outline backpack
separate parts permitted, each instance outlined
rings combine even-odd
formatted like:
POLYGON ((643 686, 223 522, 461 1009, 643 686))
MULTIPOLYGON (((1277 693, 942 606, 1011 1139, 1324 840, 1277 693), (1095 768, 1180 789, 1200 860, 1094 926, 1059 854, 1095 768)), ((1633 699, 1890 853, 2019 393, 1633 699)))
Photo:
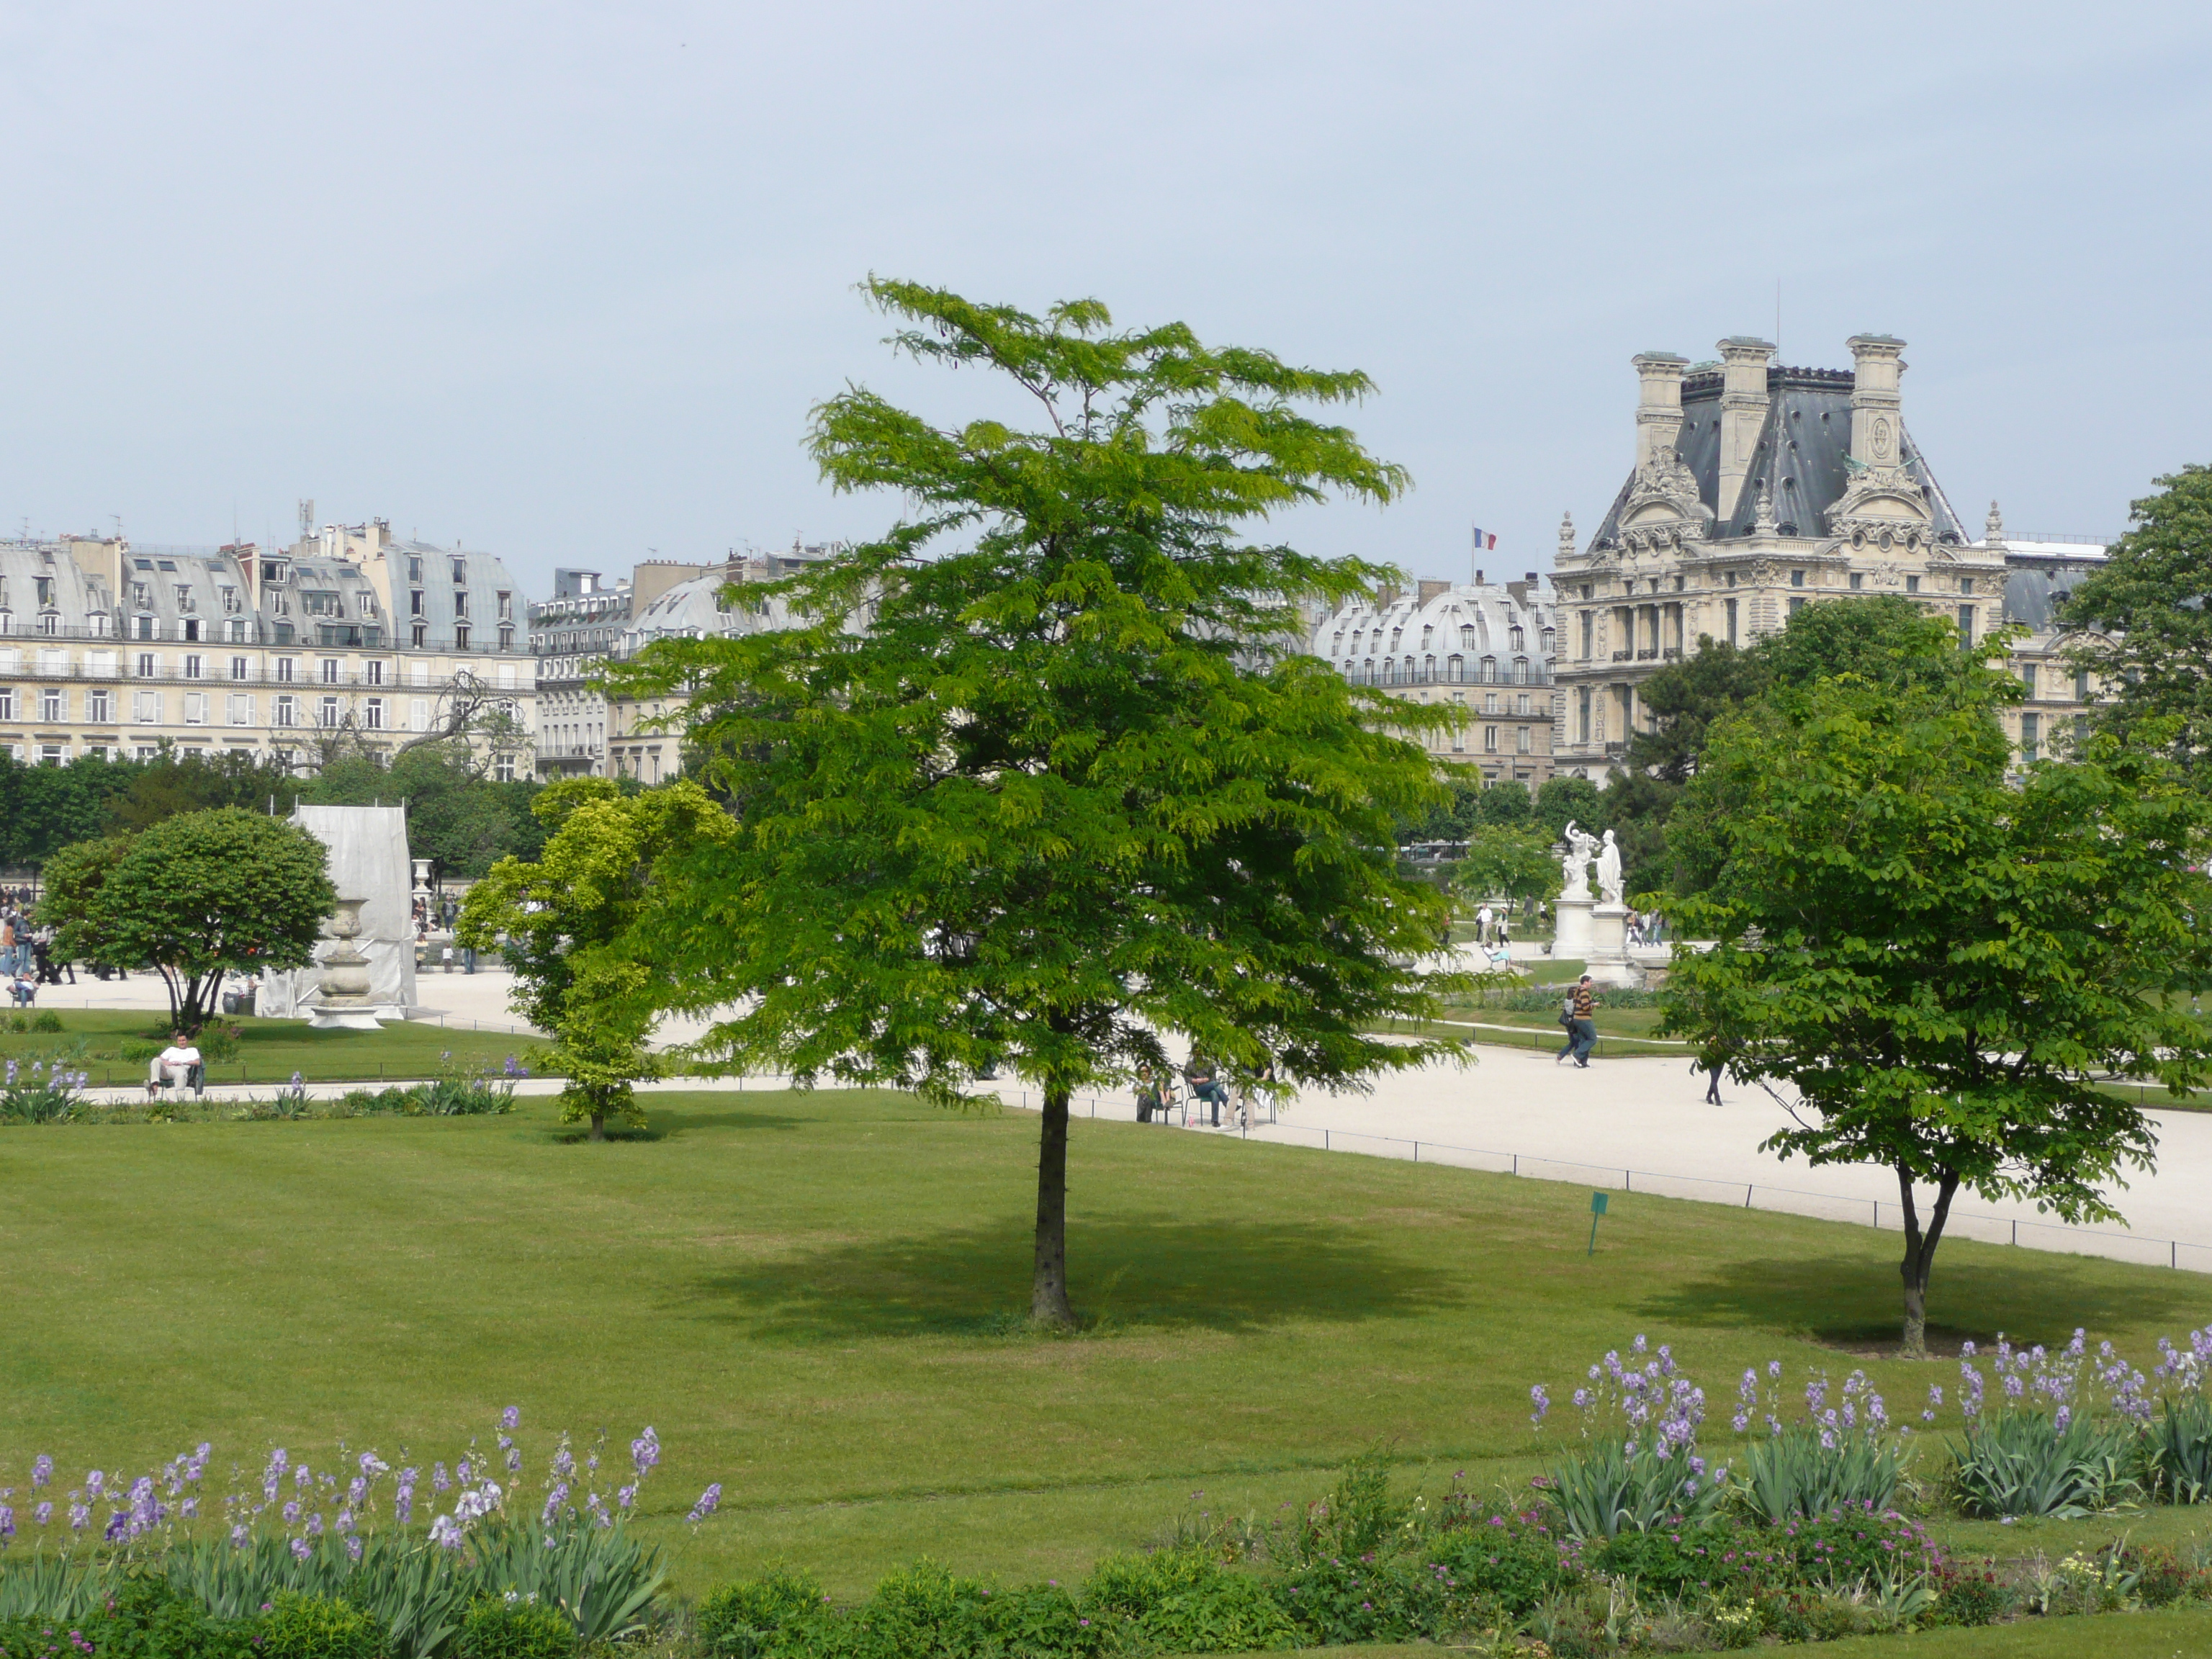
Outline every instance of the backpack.
POLYGON ((1558 1023, 1563 1027, 1571 1028, 1574 1022, 1575 999, 1572 994, 1569 994, 1564 1000, 1558 1023))

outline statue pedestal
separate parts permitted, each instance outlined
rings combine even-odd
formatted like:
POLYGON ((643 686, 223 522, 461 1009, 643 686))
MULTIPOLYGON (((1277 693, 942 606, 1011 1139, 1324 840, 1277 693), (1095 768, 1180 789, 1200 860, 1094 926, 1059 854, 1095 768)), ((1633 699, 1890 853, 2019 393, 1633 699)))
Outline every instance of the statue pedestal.
POLYGON ((1586 957, 1587 970, 1597 984, 1625 987, 1641 984, 1642 971, 1627 960, 1626 940, 1626 906, 1618 903, 1599 903, 1589 913, 1593 938, 1586 957))
POLYGON ((365 1007, 344 1008, 315 1006, 311 1008, 308 1018, 310 1030, 381 1030, 381 1024, 376 1014, 365 1007))
POLYGON ((1562 960, 1586 960, 1591 953, 1594 939, 1593 914, 1594 902, 1589 898, 1562 897, 1555 902, 1555 934, 1553 947, 1553 958, 1562 960))

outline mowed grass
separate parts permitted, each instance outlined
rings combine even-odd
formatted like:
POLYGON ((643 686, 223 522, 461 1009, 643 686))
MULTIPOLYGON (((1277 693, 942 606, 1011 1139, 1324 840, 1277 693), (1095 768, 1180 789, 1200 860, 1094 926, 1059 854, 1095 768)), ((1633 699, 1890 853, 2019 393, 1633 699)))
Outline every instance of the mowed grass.
MULTIPOLYGON (((518 1024, 515 1030, 478 1030, 424 1021, 394 1022, 376 1031, 314 1031, 304 1021, 222 1017, 215 1027, 240 1032, 236 1056, 207 1062, 209 1083, 283 1085, 297 1070, 307 1082, 434 1079, 451 1066, 498 1068, 510 1054, 524 1059, 540 1040, 518 1024)), ((70 1067, 88 1072, 94 1087, 143 1083, 148 1062, 122 1059, 120 1048, 126 1041, 166 1041, 167 1015, 162 1011, 52 1009, 64 1027, 59 1033, 0 1030, 0 1060, 14 1058, 26 1069, 33 1061, 64 1057, 70 1067)))
MULTIPOLYGON (((1036 1117, 945 1115, 893 1094, 749 1092, 653 1097, 653 1138, 595 1146, 558 1139, 549 1102, 493 1119, 73 1126, 0 1131, 0 1251, 9 1337, 0 1361, 0 1485, 21 1486, 33 1455, 50 1450, 67 1470, 135 1468, 211 1439, 220 1470, 281 1444, 313 1462, 346 1444, 450 1460, 509 1402, 522 1406, 534 1481, 551 1431, 607 1429, 617 1446, 650 1422, 667 1450, 647 1499, 685 1591, 781 1559, 809 1565, 842 1595, 924 1553, 979 1573, 1074 1580, 1100 1553, 1139 1546, 1182 1511, 1275 1513, 1326 1488, 1335 1465, 1379 1444, 1425 1483, 1525 1478, 1541 1454, 1526 1421, 1532 1382, 1563 1400, 1584 1365, 1640 1331, 1668 1343, 1714 1397, 1721 1440, 1734 1376, 1771 1357, 1841 1372, 1866 1363, 1900 1411, 1957 1368, 1861 1358, 1896 1337, 1894 1238, 1796 1218, 1616 1194, 1593 1258, 1584 1188, 1079 1119, 1071 1140, 1071 1279, 1089 1329, 1070 1339, 1025 1334, 1036 1117), (679 1516, 709 1480, 725 1484, 724 1513, 695 1536, 679 1516)), ((2212 1316, 2212 1280, 2087 1259, 1947 1242, 1936 1272, 1933 1316, 1947 1332, 2057 1342, 2080 1324, 2137 1354, 2212 1316)))

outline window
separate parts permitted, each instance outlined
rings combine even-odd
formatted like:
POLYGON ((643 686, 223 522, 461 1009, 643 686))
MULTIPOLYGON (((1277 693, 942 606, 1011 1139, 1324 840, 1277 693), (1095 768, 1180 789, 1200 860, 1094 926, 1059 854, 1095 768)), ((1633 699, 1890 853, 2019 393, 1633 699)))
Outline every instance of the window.
POLYGON ((276 664, 276 678, 281 683, 292 683, 295 677, 295 659, 289 658, 280 658, 276 664))
POLYGON ((1532 714, 1531 696, 1528 694, 1520 694, 1516 699, 1516 712, 1524 716, 1532 714))
POLYGON ((411 684, 420 686, 428 685, 429 682, 429 665, 427 662, 416 661, 411 665, 410 672, 411 684))
POLYGON ((230 659, 229 678, 234 681, 245 681, 251 678, 249 672, 249 659, 244 657, 234 656, 230 659))
POLYGON ((271 586, 282 583, 285 579, 286 566, 281 562, 264 561, 261 565, 261 580, 264 584, 271 586))
POLYGON ((1523 726, 1516 728, 1516 752, 1522 754, 1529 753, 1531 747, 1531 727, 1523 726))
POLYGON ((185 696, 185 720, 187 724, 203 725, 207 723, 209 716, 209 696, 204 692, 187 692, 185 696))
POLYGON ((334 684, 341 683, 341 659, 324 659, 320 662, 320 678, 323 684, 334 684))
POLYGON ((425 594, 421 589, 410 592, 410 615, 416 617, 420 617, 425 614, 424 608, 425 594))
POLYGON ((13 721, 15 718, 15 695, 14 688, 0 688, 0 720, 13 721))
POLYGON ((410 556, 408 562, 410 582, 419 583, 422 581, 423 562, 420 556, 410 556))
POLYGON ((1447 659, 1448 678, 1453 683, 1463 683, 1465 676, 1465 658, 1455 653, 1447 659))
POLYGON ((41 745, 40 751, 40 764, 60 766, 67 758, 66 745, 56 743, 48 743, 41 745))
POLYGON ((1498 711, 1498 698, 1496 693, 1485 694, 1483 712, 1487 714, 1496 714, 1498 711))
POLYGON ((1591 688, 1584 687, 1579 690, 1577 698, 1577 742, 1584 744, 1589 743, 1591 736, 1592 695, 1591 688))
POLYGON ((1524 629, 1516 623, 1510 630, 1510 648, 1516 653, 1525 650, 1525 640, 1524 629))
POLYGON ((251 694, 231 694, 228 698, 227 716, 228 723, 234 726, 251 726, 253 722, 253 699, 251 694))
POLYGON ((1791 597, 1788 602, 1788 614, 1793 617, 1801 611, 1808 601, 1801 597, 1791 597))
POLYGON ((2033 662, 2021 665, 2021 673, 2025 699, 2033 700, 2037 696, 2038 665, 2033 662))
POLYGON ((356 595, 358 614, 365 618, 374 618, 379 615, 378 602, 374 592, 364 590, 356 595))
POLYGON ((1961 605, 1957 609, 1957 619, 1961 647, 1972 646, 1974 638, 1975 607, 1970 605, 1961 605))
POLYGON ((2023 762, 2033 763, 2039 759, 2040 716, 2033 713, 2024 713, 2020 716, 2021 749, 2023 762))
POLYGON ((151 609, 152 605, 150 584, 135 581, 132 585, 133 604, 135 609, 143 611, 151 609))
POLYGON ((410 698, 410 729, 418 732, 424 732, 429 729, 429 700, 422 697, 410 698))
MULTIPOLYGON (((1738 601, 1730 598, 1724 602, 1726 642, 1731 646, 1736 646, 1739 642, 1738 612, 1738 601)), ((1732 573, 1729 578, 1729 585, 1734 586, 1734 578, 1732 573)))
POLYGON ((385 665, 381 659, 372 659, 364 664, 364 675, 366 683, 372 685, 381 685, 384 682, 384 672, 385 665))
POLYGON ((39 575, 33 579, 38 605, 42 609, 52 607, 55 604, 54 592, 54 578, 39 575))
POLYGON ((320 701, 318 722, 320 726, 328 729, 335 729, 340 724, 339 711, 339 700, 334 696, 325 696, 320 701))
POLYGON ((61 722, 66 719, 66 691, 58 688, 48 688, 42 690, 40 696, 40 719, 43 723, 51 724, 61 722))
POLYGON ((456 649, 466 651, 470 646, 470 630, 466 623, 456 623, 454 641, 456 649))
POLYGON ((289 695, 280 695, 274 699, 274 723, 280 727, 291 727, 297 724, 297 698, 289 695))
POLYGON ((197 680, 204 678, 204 659, 200 654, 186 654, 184 659, 184 678, 190 680, 197 680))
POLYGON ((159 670, 159 659, 155 653, 140 653, 137 658, 137 675, 141 678, 153 678, 157 676, 159 670))
POLYGON ((1729 588, 1735 588, 1737 585, 1737 572, 1730 571, 1725 574, 1725 586, 1729 588))
POLYGON ((2077 671, 2075 678, 2074 697, 2075 701, 2085 702, 2089 701, 2089 676, 2087 671, 2077 671))
POLYGON ((1905 590, 1908 594, 1917 594, 1920 590, 1920 577, 1917 575, 1908 575, 1905 580, 1905 590))
POLYGON ((516 772, 515 757, 511 754, 502 754, 496 757, 495 764, 495 777, 496 781, 508 782, 515 781, 516 772))
POLYGON ((132 637, 141 640, 150 640, 156 637, 155 618, 149 615, 141 615, 133 618, 132 637))
POLYGON ((238 615, 242 609, 239 592, 235 586, 225 586, 220 589, 222 612, 227 615, 238 615))
POLYGON ((180 614, 190 614, 197 609, 193 591, 189 585, 179 584, 174 586, 177 608, 180 614))
POLYGON ((1802 588, 1805 585, 1804 577, 1806 573, 1802 569, 1793 569, 1790 573, 1790 586, 1794 588, 1802 588))
POLYGON ((1863 573, 1853 572, 1849 574, 1848 580, 1849 588, 1852 591, 1859 591, 1863 589, 1863 573))
POLYGON ((1581 635, 1579 657, 1585 661, 1593 655, 1595 612, 1586 611, 1581 614, 1581 635))
POLYGON ((160 724, 162 719, 161 696, 158 691, 139 690, 133 693, 132 717, 135 722, 144 724, 160 724))
POLYGON ((1486 726, 1484 729, 1484 752, 1495 754, 1498 750, 1498 728, 1494 726, 1486 726))
POLYGON ((140 762, 150 762, 157 759, 160 752, 158 746, 142 744, 137 747, 136 757, 140 762))
POLYGON ((459 556, 451 558, 452 580, 457 586, 465 584, 467 578, 467 569, 465 559, 459 556))
POLYGON ((385 726, 385 706, 383 699, 372 697, 367 700, 365 713, 365 724, 368 730, 382 730, 385 726))
POLYGON ((202 636, 202 623, 198 617, 184 619, 179 625, 179 636, 189 641, 199 641, 202 636))
POLYGON ((504 625, 500 628, 498 636, 498 649, 504 653, 514 650, 514 632, 512 627, 504 625))
POLYGON ((1972 595, 1974 592, 1974 579, 1971 576, 1962 576, 1960 580, 1959 592, 1963 595, 1972 595))
POLYGON ((228 641, 232 643, 245 643, 246 637, 246 625, 243 617, 231 619, 228 625, 227 633, 228 641))
POLYGON ((112 723, 114 718, 113 708, 113 693, 105 687, 90 689, 86 695, 86 719, 90 723, 112 723))
POLYGON ((417 621, 411 627, 411 645, 417 648, 425 647, 427 641, 427 624, 417 621))

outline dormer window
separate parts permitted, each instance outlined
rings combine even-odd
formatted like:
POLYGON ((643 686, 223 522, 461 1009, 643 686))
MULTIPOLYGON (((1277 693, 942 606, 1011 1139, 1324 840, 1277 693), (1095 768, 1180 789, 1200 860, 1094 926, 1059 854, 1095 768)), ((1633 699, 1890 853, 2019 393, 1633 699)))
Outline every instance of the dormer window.
POLYGON ((134 582, 132 587, 134 608, 142 611, 150 610, 152 606, 150 585, 142 582, 134 582))
POLYGON ((221 588, 222 607, 225 615, 235 615, 240 613, 242 608, 239 591, 235 586, 225 586, 221 588))
POLYGON ((34 578, 38 605, 42 609, 50 609, 55 605, 53 578, 41 576, 34 578))
POLYGON ((1522 651, 1525 647, 1525 638, 1523 628, 1516 623, 1510 629, 1510 648, 1516 653, 1522 651))
POLYGON ((457 556, 451 561, 453 580, 458 586, 465 585, 467 579, 467 570, 466 562, 464 558, 457 556))

